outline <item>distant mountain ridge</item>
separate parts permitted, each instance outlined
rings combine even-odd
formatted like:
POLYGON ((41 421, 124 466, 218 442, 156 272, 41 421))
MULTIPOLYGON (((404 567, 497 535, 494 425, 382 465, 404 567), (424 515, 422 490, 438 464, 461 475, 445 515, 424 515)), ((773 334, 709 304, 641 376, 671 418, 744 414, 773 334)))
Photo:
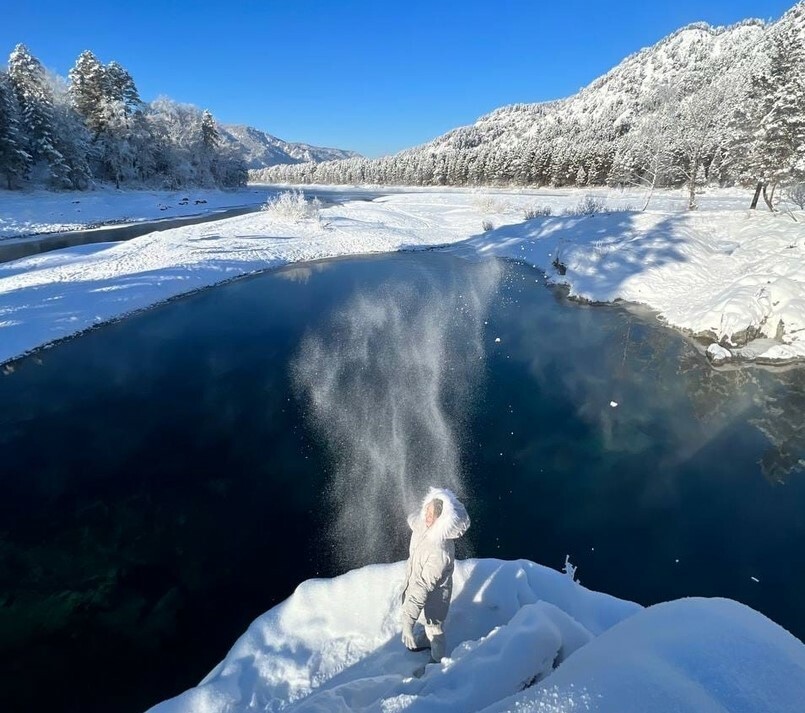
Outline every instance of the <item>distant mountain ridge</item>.
POLYGON ((275 165, 338 160, 361 157, 357 152, 333 148, 313 146, 308 144, 287 142, 268 133, 250 126, 218 124, 219 137, 245 162, 247 169, 259 169, 275 165))
POLYGON ((419 185, 602 185, 689 186, 692 204, 696 187, 705 183, 771 185, 805 180, 805 2, 798 3, 774 23, 751 19, 726 27, 712 27, 705 23, 694 23, 631 55, 571 97, 546 102, 504 106, 467 125, 452 130, 427 143, 378 160, 350 159, 345 161, 271 168, 252 176, 261 180, 312 183, 365 183, 419 185))

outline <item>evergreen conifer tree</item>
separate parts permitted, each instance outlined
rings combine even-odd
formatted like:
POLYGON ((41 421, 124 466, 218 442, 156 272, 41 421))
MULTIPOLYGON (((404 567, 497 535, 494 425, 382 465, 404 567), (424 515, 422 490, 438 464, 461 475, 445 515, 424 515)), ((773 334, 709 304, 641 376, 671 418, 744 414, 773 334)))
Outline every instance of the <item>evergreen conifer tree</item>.
POLYGON ((127 70, 115 61, 111 61, 105 66, 106 76, 106 94, 109 99, 122 102, 125 107, 127 115, 141 109, 142 101, 133 79, 127 70))
POLYGON ((108 85, 106 68, 95 56, 92 52, 87 50, 80 54, 75 65, 68 73, 70 98, 75 109, 84 120, 88 129, 96 136, 103 128, 103 120, 104 104, 108 96, 108 85))
POLYGON ((0 170, 5 176, 7 187, 11 189, 20 183, 27 175, 30 157, 22 148, 25 144, 26 140, 19 121, 19 110, 11 83, 6 73, 0 70, 0 170))
POLYGON ((56 147, 54 136, 53 99, 52 92, 48 84, 43 66, 30 52, 25 45, 18 44, 9 57, 8 74, 20 111, 21 120, 26 129, 28 141, 24 149, 31 157, 32 167, 42 166, 49 181, 58 187, 73 187, 69 175, 69 167, 56 147))
POLYGON ((204 110, 201 119, 201 133, 202 143, 205 150, 212 152, 217 148, 220 142, 220 138, 215 120, 209 110, 204 110))
POLYGON ((760 129, 763 139, 763 152, 769 165, 768 176, 772 185, 802 178, 805 174, 805 46, 802 38, 789 27, 787 32, 777 32, 773 39, 773 48, 768 79, 769 90, 766 105, 768 109, 761 118, 760 129))

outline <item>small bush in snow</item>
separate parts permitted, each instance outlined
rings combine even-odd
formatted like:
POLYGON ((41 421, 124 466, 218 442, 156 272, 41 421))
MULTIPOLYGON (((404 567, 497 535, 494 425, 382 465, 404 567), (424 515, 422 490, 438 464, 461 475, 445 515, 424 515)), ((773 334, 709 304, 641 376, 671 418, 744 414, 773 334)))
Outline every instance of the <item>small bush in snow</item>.
POLYGON ((485 233, 494 229, 494 224, 489 220, 483 220, 482 223, 482 228, 485 233))
POLYGON ((594 215, 602 213, 609 212, 603 199, 591 195, 587 195, 577 203, 574 207, 565 209, 564 214, 571 216, 594 215))
POLYGON ((479 212, 486 213, 504 213, 507 209, 507 204, 494 195, 481 194, 474 197, 473 202, 474 205, 479 212))
POLYGON ((262 206, 262 210, 270 213, 279 218, 296 222, 303 220, 319 220, 320 216, 321 202, 317 197, 311 200, 307 199, 301 191, 295 190, 291 191, 285 191, 268 199, 262 206))
POLYGON ((805 210, 805 183, 798 183, 787 186, 784 190, 784 195, 785 199, 797 206, 801 210, 805 210))
POLYGON ((524 216, 526 220, 531 220, 538 217, 548 217, 552 215, 552 210, 550 206, 545 205, 543 206, 535 206, 529 207, 524 210, 524 216))

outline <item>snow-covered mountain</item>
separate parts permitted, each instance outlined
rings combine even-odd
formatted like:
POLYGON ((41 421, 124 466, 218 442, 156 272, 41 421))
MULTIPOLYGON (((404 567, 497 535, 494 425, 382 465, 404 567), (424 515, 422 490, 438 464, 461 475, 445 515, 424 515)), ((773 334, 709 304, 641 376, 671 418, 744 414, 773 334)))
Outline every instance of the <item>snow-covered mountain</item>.
POLYGON ((261 130, 246 125, 226 125, 222 124, 218 126, 220 138, 235 150, 245 162, 248 169, 257 169, 280 164, 292 164, 306 162, 316 162, 340 160, 360 156, 356 152, 332 148, 312 146, 307 144, 286 142, 261 130))
POLYGON ((805 2, 801 1, 774 24, 752 19, 727 27, 712 27, 704 23, 693 24, 632 55, 573 96, 550 102, 506 106, 478 119, 474 124, 457 128, 425 144, 373 162, 367 159, 271 169, 263 172, 262 179, 294 182, 432 185, 625 185, 689 185, 691 192, 700 183, 776 183, 805 178, 805 2), (788 146, 775 145, 786 131, 788 146))
POLYGON ((718 74, 723 82, 738 83, 760 65, 765 27, 760 20, 749 20, 734 26, 714 28, 702 22, 682 28, 651 47, 643 49, 625 59, 613 69, 571 97, 553 102, 505 106, 478 119, 473 125, 457 128, 435 139, 417 150, 443 151, 485 145, 505 149, 526 143, 532 138, 549 135, 560 136, 564 134, 563 127, 572 126, 578 133, 590 128, 595 135, 613 137, 629 129, 636 116, 646 112, 660 87, 688 86, 691 91, 718 74))

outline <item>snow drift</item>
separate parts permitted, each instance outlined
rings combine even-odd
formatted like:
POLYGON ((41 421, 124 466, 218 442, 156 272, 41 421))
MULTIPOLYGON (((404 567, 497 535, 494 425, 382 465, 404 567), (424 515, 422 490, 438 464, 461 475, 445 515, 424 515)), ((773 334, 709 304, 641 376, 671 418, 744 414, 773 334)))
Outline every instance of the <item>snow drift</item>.
POLYGON ((800 711, 805 695, 805 645, 755 610, 730 600, 693 598, 674 601, 647 608, 584 588, 569 576, 530 562, 483 559, 457 562, 453 602, 446 626, 449 657, 440 664, 428 664, 420 678, 412 675, 428 661, 428 652, 410 653, 400 644, 397 614, 405 563, 366 566, 330 580, 308 580, 286 601, 257 618, 224 659, 197 687, 152 708, 151 713, 234 713, 260 711, 595 711, 616 713, 703 711, 800 711))

